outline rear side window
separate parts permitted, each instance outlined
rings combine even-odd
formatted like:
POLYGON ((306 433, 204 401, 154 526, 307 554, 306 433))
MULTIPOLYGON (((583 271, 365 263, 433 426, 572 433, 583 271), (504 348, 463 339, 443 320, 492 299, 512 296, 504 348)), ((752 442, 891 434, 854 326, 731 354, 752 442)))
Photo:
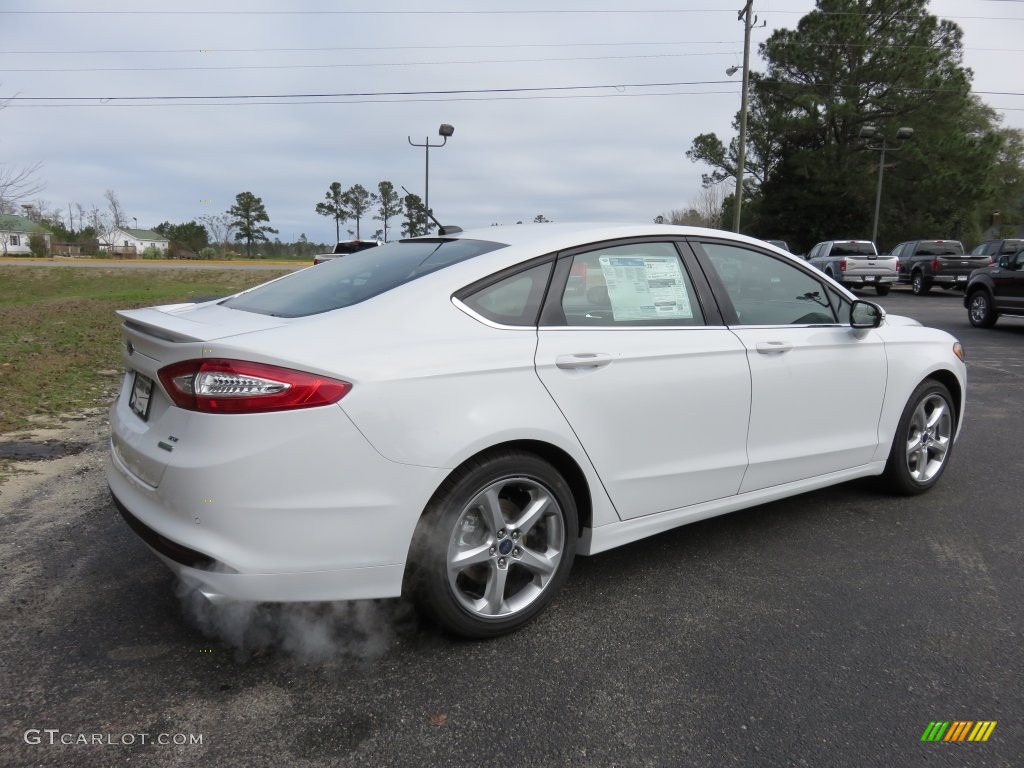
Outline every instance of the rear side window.
POLYGON ((1007 240, 1003 242, 1001 252, 1000 250, 1000 255, 1005 254, 1013 254, 1015 253, 1024 246, 1024 240, 1015 239, 1013 240, 1007 240))
POLYGON ((510 276, 461 298, 465 305, 487 319, 499 324, 514 326, 536 326, 540 309, 551 270, 554 262, 547 262, 510 276))
POLYGON ((417 239, 371 248, 303 270, 224 300, 223 305, 236 309, 279 317, 299 317, 317 314, 353 305, 420 277, 473 257, 502 248, 504 244, 487 241, 456 239, 417 239))
POLYGON ((688 274, 674 245, 666 242, 628 244, 574 255, 561 303, 568 326, 681 326, 704 325, 704 318, 688 274))

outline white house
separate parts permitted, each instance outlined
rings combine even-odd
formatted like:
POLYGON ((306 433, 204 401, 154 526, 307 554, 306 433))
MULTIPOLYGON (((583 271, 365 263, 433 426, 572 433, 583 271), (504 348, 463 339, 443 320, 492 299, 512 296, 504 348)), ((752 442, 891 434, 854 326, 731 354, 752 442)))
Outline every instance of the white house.
POLYGON ((100 238, 100 247, 105 250, 112 248, 115 252, 124 252, 128 249, 134 248, 134 254, 138 255, 150 247, 154 247, 164 253, 168 250, 169 240, 158 233, 149 230, 118 227, 100 238))
POLYGON ((48 251, 50 246, 50 234, 42 227, 23 216, 11 214, 2 214, 0 218, 0 256, 13 255, 31 255, 30 242, 31 235, 38 233, 44 235, 48 251))

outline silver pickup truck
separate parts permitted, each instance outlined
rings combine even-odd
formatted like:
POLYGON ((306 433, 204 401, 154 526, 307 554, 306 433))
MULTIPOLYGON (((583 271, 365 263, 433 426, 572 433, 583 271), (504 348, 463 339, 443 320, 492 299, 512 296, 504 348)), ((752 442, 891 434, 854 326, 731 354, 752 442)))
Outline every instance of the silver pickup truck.
POLYGON ((897 280, 898 268, 898 258, 887 255, 878 255, 874 242, 859 240, 835 240, 817 243, 808 253, 806 259, 815 267, 847 287, 860 289, 871 287, 881 296, 887 295, 897 280))

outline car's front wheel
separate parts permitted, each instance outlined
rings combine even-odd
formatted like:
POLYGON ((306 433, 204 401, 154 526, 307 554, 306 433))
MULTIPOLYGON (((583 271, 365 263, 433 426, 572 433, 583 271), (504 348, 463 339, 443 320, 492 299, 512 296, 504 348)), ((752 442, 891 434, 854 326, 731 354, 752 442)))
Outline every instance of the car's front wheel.
POLYGON ((416 530, 410 556, 409 585, 420 607, 448 630, 460 636, 479 639, 497 636, 517 629, 538 615, 557 593, 572 567, 578 533, 577 512, 571 489, 556 469, 535 455, 515 450, 487 455, 469 462, 448 478, 429 503, 416 530))
POLYGON ((968 303, 968 315, 970 323, 976 327, 988 328, 993 326, 998 318, 998 314, 994 310, 991 297, 985 289, 979 289, 971 294, 968 303))
POLYGON ((926 380, 919 385, 908 400, 897 427, 884 476, 891 490, 902 495, 914 495, 928 490, 937 482, 947 466, 952 448, 955 429, 955 415, 953 401, 948 389, 938 381, 926 380))

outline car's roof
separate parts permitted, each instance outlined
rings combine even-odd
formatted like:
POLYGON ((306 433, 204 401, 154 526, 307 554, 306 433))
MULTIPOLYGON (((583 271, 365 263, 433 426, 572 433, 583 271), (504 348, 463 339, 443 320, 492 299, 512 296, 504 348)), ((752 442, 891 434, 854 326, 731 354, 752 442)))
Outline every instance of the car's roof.
POLYGON ((766 241, 725 231, 691 226, 603 222, 571 222, 567 223, 554 223, 511 225, 471 229, 445 236, 450 237, 485 240, 513 246, 526 246, 538 248, 540 252, 557 250, 593 242, 623 238, 661 236, 685 236, 724 237, 763 247, 766 241))

